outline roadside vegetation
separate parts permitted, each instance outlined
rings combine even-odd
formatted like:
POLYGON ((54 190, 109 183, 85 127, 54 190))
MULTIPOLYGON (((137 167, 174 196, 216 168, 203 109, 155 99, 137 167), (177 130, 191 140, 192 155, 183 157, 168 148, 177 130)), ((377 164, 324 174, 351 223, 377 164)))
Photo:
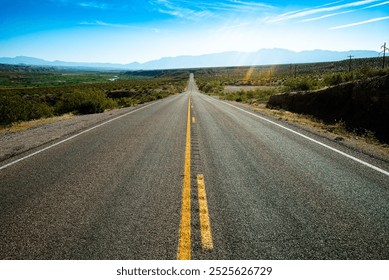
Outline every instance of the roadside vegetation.
POLYGON ((389 89, 387 84, 389 69, 382 69, 382 58, 372 58, 368 59, 355 59, 351 61, 347 60, 337 62, 249 67, 240 67, 217 69, 207 69, 194 74, 199 88, 203 93, 216 96, 221 99, 249 104, 264 111, 271 113, 269 109, 285 110, 310 117, 329 127, 336 126, 343 127, 343 131, 348 131, 356 137, 362 137, 374 142, 378 140, 382 143, 389 143, 389 134, 385 124, 389 121, 388 100, 389 89))
POLYGON ((370 58, 368 59, 354 59, 351 64, 351 70, 349 60, 335 62, 289 65, 258 66, 254 67, 244 67, 218 68, 195 71, 196 80, 200 90, 206 94, 218 96, 222 99, 253 104, 257 104, 266 103, 272 95, 283 93, 302 92, 312 91, 334 86, 344 83, 389 74, 388 70, 382 70, 381 65, 382 58, 370 58))
POLYGON ((187 84, 189 73, 194 73, 199 90, 205 94, 217 96, 221 99, 245 103, 264 107, 272 96, 284 93, 308 93, 345 84, 351 82, 367 80, 373 77, 381 77, 389 74, 388 69, 381 69, 382 58, 369 58, 367 59, 355 59, 335 62, 244 67, 229 67, 194 69, 140 71, 131 71, 127 72, 113 71, 100 72, 96 71, 79 71, 49 67, 45 68, 39 67, 0 65, 0 126, 5 127, 19 122, 55 116, 61 116, 68 113, 79 114, 99 113, 111 109, 132 106, 183 92, 187 84))
POLYGON ((175 78, 156 78, 132 76, 128 73, 116 73, 112 72, 102 73, 60 71, 52 68, 45 68, 21 66, 8 66, 1 65, 0 70, 0 126, 5 127, 19 122, 51 117, 69 113, 78 114, 85 114, 100 113, 106 110, 137 105, 142 103, 159 99, 184 91, 188 78, 183 79, 175 78), (59 86, 58 80, 60 76, 65 77, 59 86))

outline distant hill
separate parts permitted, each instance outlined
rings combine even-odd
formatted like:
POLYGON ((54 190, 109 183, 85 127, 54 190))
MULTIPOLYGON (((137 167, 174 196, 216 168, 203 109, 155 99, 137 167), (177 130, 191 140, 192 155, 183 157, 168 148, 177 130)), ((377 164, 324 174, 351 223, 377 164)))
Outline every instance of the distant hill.
POLYGON ((1 64, 0 62, 0 72, 19 73, 43 73, 54 72, 58 72, 59 69, 56 67, 47 67, 31 65, 27 65, 1 64))
POLYGON ((99 63, 72 62, 58 61, 59 60, 53 61, 49 61, 37 58, 24 56, 18 56, 13 58, 5 57, 0 57, 0 64, 24 65, 40 66, 51 67, 59 67, 82 68, 89 68, 98 69, 102 68, 107 69, 137 69, 139 63, 123 64, 99 63))
POLYGON ((239 66, 263 65, 280 64, 322 62, 345 60, 350 54, 355 58, 365 58, 376 57, 380 54, 374 51, 360 50, 354 50, 338 52, 339 51, 314 50, 297 52, 284 49, 274 48, 276 49, 262 49, 256 52, 227 52, 194 56, 187 56, 167 57, 143 63, 134 62, 129 64, 93 63, 57 61, 48 61, 32 57, 18 56, 13 58, 5 57, 0 58, 0 63, 4 64, 45 66, 58 67, 87 68, 101 69, 134 70, 169 69, 190 68, 216 67, 239 66))

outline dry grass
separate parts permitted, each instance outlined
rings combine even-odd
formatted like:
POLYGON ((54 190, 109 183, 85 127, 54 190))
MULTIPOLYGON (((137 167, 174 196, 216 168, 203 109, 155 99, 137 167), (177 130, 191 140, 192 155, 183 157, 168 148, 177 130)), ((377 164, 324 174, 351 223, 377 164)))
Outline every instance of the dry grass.
POLYGON ((61 116, 49 118, 40 119, 16 123, 12 125, 9 127, 1 128, 0 126, 0 133, 18 132, 27 130, 28 129, 42 125, 70 119, 75 116, 72 114, 66 114, 61 116))
POLYGON ((251 108, 262 113, 272 116, 280 120, 298 124, 313 130, 326 137, 334 140, 343 142, 347 145, 361 149, 369 153, 385 158, 389 158, 389 145, 382 143, 371 135, 361 136, 347 130, 342 123, 332 124, 326 124, 319 120, 311 116, 298 114, 283 110, 275 110, 266 108, 265 104, 258 104, 256 105, 252 105, 251 108))

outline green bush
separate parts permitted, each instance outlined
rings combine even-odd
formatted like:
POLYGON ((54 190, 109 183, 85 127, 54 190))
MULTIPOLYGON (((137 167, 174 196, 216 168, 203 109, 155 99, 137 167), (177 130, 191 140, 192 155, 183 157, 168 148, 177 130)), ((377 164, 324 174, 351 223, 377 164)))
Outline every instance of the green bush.
POLYGON ((16 122, 37 119, 45 117, 49 117, 53 116, 53 109, 45 103, 39 103, 33 100, 28 100, 18 95, 4 95, 0 97, 0 125, 5 126, 9 125, 16 122))
POLYGON ((221 93, 224 89, 224 88, 219 81, 213 81, 209 82, 205 82, 201 83, 201 82, 198 84, 199 88, 199 90, 205 93, 221 93))
POLYGON ((135 101, 133 99, 129 98, 119 98, 121 99, 117 100, 117 105, 118 103, 119 107, 130 107, 134 105, 135 103, 135 101))
POLYGON ((61 99, 56 103, 55 108, 57 114, 62 114, 66 113, 71 112, 79 114, 86 114, 101 113, 106 109, 110 109, 117 106, 117 102, 111 99, 107 99, 104 93, 94 92, 85 92, 75 91, 67 94, 63 94, 61 99))
POLYGON ((324 78, 324 84, 327 85, 332 86, 340 84, 345 81, 344 80, 343 75, 340 73, 329 73, 331 74, 327 74, 324 78))
POLYGON ((304 77, 300 78, 296 78, 290 79, 285 82, 286 91, 306 91, 316 89, 318 84, 318 81, 308 77, 304 77))
POLYGON ((90 100, 82 102, 78 107, 78 110, 77 110, 79 114, 87 114, 100 113, 104 111, 103 105, 99 103, 91 100, 90 100))
POLYGON ((241 90, 233 93, 229 93, 225 96, 221 96, 221 98, 226 100, 240 102, 250 103, 254 103, 267 102, 271 96, 277 93, 277 90, 273 89, 266 89, 264 90, 259 89, 255 90, 251 90, 247 91, 241 90))

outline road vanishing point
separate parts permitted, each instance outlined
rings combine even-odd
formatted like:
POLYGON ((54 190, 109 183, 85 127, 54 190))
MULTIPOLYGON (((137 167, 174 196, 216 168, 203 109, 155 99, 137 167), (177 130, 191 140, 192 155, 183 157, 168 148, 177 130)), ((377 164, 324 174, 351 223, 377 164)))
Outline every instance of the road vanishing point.
POLYGON ((192 73, 185 93, 135 107, 131 111, 73 135, 4 161, 0 165, 0 259, 255 259, 389 259, 389 161, 376 159, 300 128, 260 114, 235 103, 225 102, 199 93, 192 73))

